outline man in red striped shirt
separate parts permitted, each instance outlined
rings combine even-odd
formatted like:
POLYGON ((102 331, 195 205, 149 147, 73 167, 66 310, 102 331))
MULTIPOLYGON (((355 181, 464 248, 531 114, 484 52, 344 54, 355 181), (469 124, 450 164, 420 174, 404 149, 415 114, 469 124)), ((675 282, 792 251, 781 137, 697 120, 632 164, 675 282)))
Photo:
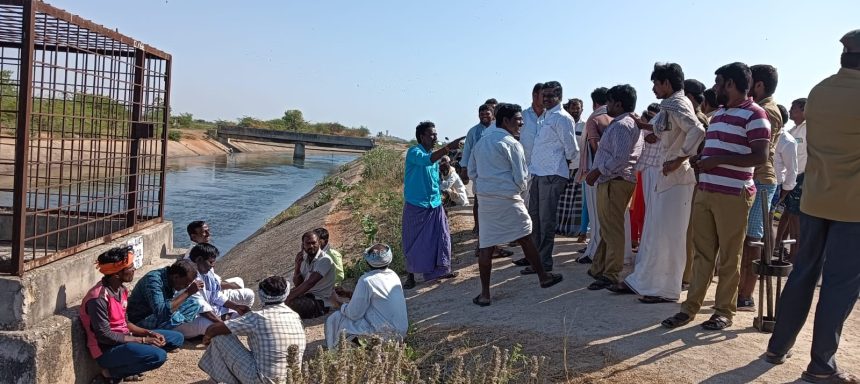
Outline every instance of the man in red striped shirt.
POLYGON ((732 325, 732 319, 736 311, 741 251, 746 232, 748 214, 753 202, 756 190, 753 180, 754 167, 767 161, 769 151, 770 125, 765 110, 746 97, 752 81, 750 68, 745 64, 736 62, 717 69, 714 89, 721 107, 713 117, 705 138, 705 145, 701 155, 691 158, 691 163, 701 171, 697 192, 694 198, 692 220, 694 249, 693 276, 686 301, 682 305, 681 312, 663 321, 662 326, 673 328, 689 323, 700 309, 712 278, 718 248, 720 252, 719 264, 716 268, 719 279, 716 296, 715 314, 701 326, 710 330, 720 330, 732 325))

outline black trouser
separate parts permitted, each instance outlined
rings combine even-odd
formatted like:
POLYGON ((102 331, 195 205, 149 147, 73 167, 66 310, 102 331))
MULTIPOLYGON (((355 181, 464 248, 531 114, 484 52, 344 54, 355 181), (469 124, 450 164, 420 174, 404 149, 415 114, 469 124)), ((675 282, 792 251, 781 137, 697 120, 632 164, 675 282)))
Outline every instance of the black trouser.
POLYGON ((857 253, 860 248, 860 222, 841 222, 823 219, 800 213, 800 243, 794 266, 778 302, 775 328, 767 350, 777 354, 785 354, 792 348, 809 312, 817 283, 821 276, 822 282, 815 314, 811 352, 812 359, 806 372, 817 375, 827 375, 837 372, 835 357, 844 323, 851 312, 860 294, 860 260, 857 253))

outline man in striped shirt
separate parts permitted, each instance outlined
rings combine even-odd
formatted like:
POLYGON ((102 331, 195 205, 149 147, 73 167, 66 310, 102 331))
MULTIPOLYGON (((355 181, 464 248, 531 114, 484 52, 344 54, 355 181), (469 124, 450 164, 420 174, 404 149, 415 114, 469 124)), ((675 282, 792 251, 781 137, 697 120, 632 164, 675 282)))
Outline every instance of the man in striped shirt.
POLYGON ((697 192, 694 198, 692 220, 695 254, 693 264, 693 276, 686 301, 682 305, 680 312, 662 322, 663 327, 674 328, 689 323, 700 309, 713 276, 717 251, 720 250, 719 264, 716 268, 719 279, 716 297, 715 314, 701 326, 710 330, 720 330, 730 326, 736 311, 741 251, 746 232, 748 214, 755 195, 753 176, 754 167, 768 160, 770 136, 770 125, 765 110, 746 97, 752 81, 751 69, 745 64, 736 62, 717 69, 714 89, 721 107, 713 117, 705 138, 705 145, 701 154, 690 159, 701 172, 697 192))

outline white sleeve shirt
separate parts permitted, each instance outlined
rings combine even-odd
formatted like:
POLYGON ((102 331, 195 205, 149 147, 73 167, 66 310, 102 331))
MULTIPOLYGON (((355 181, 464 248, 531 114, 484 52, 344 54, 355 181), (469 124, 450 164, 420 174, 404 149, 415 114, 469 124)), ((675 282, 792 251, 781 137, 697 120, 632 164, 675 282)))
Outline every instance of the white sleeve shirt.
POLYGON ((774 161, 774 166, 777 178, 777 183, 781 185, 783 190, 790 191, 797 185, 796 181, 798 173, 798 144, 794 137, 789 132, 785 131, 779 137, 775 150, 774 161))
POLYGON ((529 166, 529 173, 538 176, 547 176, 556 175, 566 178, 571 177, 567 161, 579 160, 579 149, 575 135, 575 123, 573 117, 561 108, 561 104, 553 108, 544 112, 544 118, 535 138, 534 147, 532 151, 529 166))

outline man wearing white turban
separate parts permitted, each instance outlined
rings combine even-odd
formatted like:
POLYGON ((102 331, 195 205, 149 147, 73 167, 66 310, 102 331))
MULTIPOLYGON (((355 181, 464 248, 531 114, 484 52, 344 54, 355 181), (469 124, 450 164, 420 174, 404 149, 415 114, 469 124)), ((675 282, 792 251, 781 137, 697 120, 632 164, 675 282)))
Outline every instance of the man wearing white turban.
POLYGON ((329 316, 325 325, 325 335, 328 348, 333 349, 340 340, 340 336, 343 332, 348 340, 353 340, 359 336, 373 335, 392 340, 401 340, 406 335, 408 324, 406 303, 399 276, 388 267, 393 257, 390 246, 382 244, 376 244, 366 250, 364 258, 371 270, 363 274, 359 279, 349 301, 344 304, 339 296, 332 299, 333 306, 340 309, 329 316))

